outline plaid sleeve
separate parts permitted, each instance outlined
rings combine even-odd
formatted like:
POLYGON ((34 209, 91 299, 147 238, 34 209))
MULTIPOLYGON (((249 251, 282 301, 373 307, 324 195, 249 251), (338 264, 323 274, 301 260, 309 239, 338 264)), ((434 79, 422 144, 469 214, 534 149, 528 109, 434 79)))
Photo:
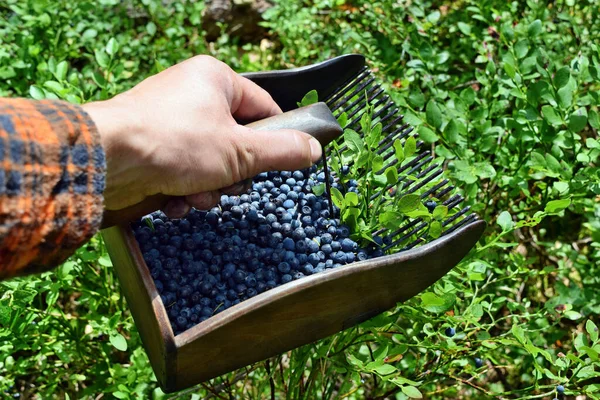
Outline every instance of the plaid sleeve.
POLYGON ((95 234, 100 227, 102 216, 106 161, 96 128, 92 120, 80 107, 59 101, 36 101, 21 99, 0 99, 0 279, 44 271, 58 265, 95 234))

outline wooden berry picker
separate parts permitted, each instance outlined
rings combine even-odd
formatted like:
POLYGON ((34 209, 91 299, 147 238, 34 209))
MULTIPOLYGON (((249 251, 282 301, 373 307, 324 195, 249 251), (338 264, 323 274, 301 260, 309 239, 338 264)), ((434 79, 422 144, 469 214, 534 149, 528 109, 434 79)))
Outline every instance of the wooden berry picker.
POLYGON ((361 55, 346 55, 319 64, 292 70, 255 73, 245 75, 270 92, 285 114, 249 124, 257 129, 293 128, 309 132, 327 146, 327 166, 298 171, 272 171, 255 176, 250 192, 239 196, 222 196, 219 206, 207 211, 193 210, 185 219, 169 220, 159 211, 131 224, 125 219, 103 233, 114 266, 158 380, 164 392, 177 391, 346 329, 389 309, 423 291, 454 267, 470 251, 481 235, 486 224, 468 210, 427 147, 413 136, 411 128, 402 122, 401 114, 369 71, 361 55), (325 100, 315 104, 317 96, 325 100))

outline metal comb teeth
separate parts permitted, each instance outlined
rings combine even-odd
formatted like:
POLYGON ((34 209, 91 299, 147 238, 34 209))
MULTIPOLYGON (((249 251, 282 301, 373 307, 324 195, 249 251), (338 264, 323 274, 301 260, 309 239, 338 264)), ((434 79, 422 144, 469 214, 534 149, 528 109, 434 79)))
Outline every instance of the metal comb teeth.
MULTIPOLYGON (((336 118, 346 112, 348 122, 346 127, 355 130, 364 139, 364 133, 360 126, 360 121, 367 108, 367 102, 372 108, 372 124, 382 123, 382 138, 378 144, 377 154, 384 158, 384 166, 380 173, 391 166, 398 165, 399 185, 389 185, 371 196, 369 200, 371 205, 390 188, 398 186, 397 196, 410 194, 430 185, 420 196, 422 200, 432 199, 448 207, 448 214, 442 222, 443 231, 441 235, 446 235, 463 226, 476 221, 478 216, 471 212, 469 206, 461 207, 464 197, 455 193, 456 189, 443 174, 443 166, 433 162, 434 156, 431 149, 427 149, 422 141, 417 140, 417 152, 414 159, 401 165, 396 158, 393 147, 394 140, 400 140, 403 146, 411 135, 417 138, 412 127, 404 122, 397 106, 386 93, 368 68, 364 67, 357 74, 342 85, 333 93, 323 100, 329 107, 336 118)), ((407 219, 401 228, 391 232, 385 228, 376 231, 373 235, 387 235, 393 240, 383 248, 384 252, 399 245, 404 251, 431 240, 427 235, 428 223, 421 218, 407 219)), ((341 137, 337 142, 341 153, 347 149, 341 137)), ((380 202, 385 203, 389 199, 385 198, 380 202)), ((328 160, 332 158, 331 151, 328 160)))

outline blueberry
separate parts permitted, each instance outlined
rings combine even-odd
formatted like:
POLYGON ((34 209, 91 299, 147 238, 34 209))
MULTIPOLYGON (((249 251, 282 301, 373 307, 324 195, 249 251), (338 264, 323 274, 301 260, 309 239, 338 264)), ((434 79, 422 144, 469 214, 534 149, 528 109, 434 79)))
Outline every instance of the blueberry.
POLYGON ((474 357, 474 360, 476 368, 479 368, 483 366, 483 362, 481 358, 476 357, 475 359, 474 357))
POLYGON ((347 175, 350 171, 350 170, 349 166, 345 165, 346 166, 342 166, 341 171, 341 172, 343 175, 347 175))
POLYGON ((276 209, 277 209, 276 205, 272 202, 269 202, 265 204, 264 208, 264 212, 269 213, 275 213, 276 209))
POLYGON ((315 271, 315 269, 313 265, 309 263, 307 263, 302 267, 302 271, 303 271, 305 275, 312 275, 315 271))
POLYGON ((210 225, 215 226, 217 225, 219 218, 219 216, 214 212, 212 211, 206 214, 206 220, 210 225))
POLYGON ((307 226, 306 228, 305 226, 305 233, 308 238, 314 238, 316 235, 316 231, 315 227, 311 226, 307 226))
POLYGON ((429 200, 425 202, 425 206, 431 214, 434 211, 437 206, 437 203, 433 200, 429 200))
POLYGON ((455 336, 456 333, 455 328, 451 327, 447 327, 445 331, 446 336, 451 337, 455 336))
POLYGON ((334 252, 341 250, 341 243, 338 241, 332 241, 331 243, 331 247, 334 252))
POLYGON ((565 390, 564 386, 562 385, 558 385, 556 388, 557 393, 562 394, 564 394, 565 390))
POLYGON ((296 181, 303 180, 305 177, 304 173, 301 171, 294 171, 292 175, 292 176, 296 181))
POLYGON ((326 255, 328 255, 332 253, 333 251, 332 246, 329 244, 325 244, 321 246, 321 251, 326 255))
POLYGON ((357 243, 351 240, 352 239, 343 239, 341 243, 342 249, 343 251, 347 252, 351 252, 356 251, 358 247, 357 243))
POLYGON ((286 250, 288 250, 292 251, 295 249, 296 245, 296 244, 292 238, 291 238, 288 237, 283 240, 283 245, 286 250))
POLYGON ((247 276, 246 272, 240 269, 239 269, 235 271, 232 277, 235 282, 239 284, 243 283, 245 280, 247 276))
POLYGON ((342 226, 337 229, 337 235, 342 238, 346 238, 348 237, 350 233, 348 228, 344 226, 342 226))
POLYGON ((284 262, 279 263, 278 267, 277 268, 282 274, 286 274, 290 272, 291 268, 289 263, 284 261, 284 262))
POLYGON ((292 277, 290 274, 284 274, 281 278, 281 283, 284 284, 291 282, 293 278, 292 277))
POLYGON ((357 257, 356 257, 358 261, 363 261, 368 259, 368 257, 367 253, 363 251, 360 251, 357 253, 357 257))
POLYGON ((344 264, 346 261, 346 254, 340 250, 332 255, 332 258, 334 262, 340 264, 344 264))
POLYGON ((321 235, 321 244, 331 244, 333 240, 333 239, 332 235, 328 233, 325 233, 321 235))

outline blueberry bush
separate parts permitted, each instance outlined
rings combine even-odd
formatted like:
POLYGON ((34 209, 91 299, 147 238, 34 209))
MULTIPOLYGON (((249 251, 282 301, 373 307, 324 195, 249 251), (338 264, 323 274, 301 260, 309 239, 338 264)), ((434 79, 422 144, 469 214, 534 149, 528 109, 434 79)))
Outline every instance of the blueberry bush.
POLYGON ((600 312, 600 196, 598 90, 600 86, 600 6, 596 0, 513 1, 273 0, 274 6, 263 14, 266 36, 244 43, 224 24, 216 41, 206 41, 202 19, 205 3, 180 0, 5 0, 0 3, 0 95, 63 99, 77 103, 106 98, 173 64, 198 53, 211 54, 241 72, 299 66, 349 52, 361 52, 418 135, 444 161, 449 179, 456 183, 472 207, 490 225, 480 243, 462 263, 429 290, 364 323, 323 340, 229 374, 175 395, 164 395, 157 386, 134 324, 99 235, 53 272, 0 283, 0 392, 6 398, 168 398, 405 399, 409 398, 506 399, 600 398, 598 316, 600 312))

